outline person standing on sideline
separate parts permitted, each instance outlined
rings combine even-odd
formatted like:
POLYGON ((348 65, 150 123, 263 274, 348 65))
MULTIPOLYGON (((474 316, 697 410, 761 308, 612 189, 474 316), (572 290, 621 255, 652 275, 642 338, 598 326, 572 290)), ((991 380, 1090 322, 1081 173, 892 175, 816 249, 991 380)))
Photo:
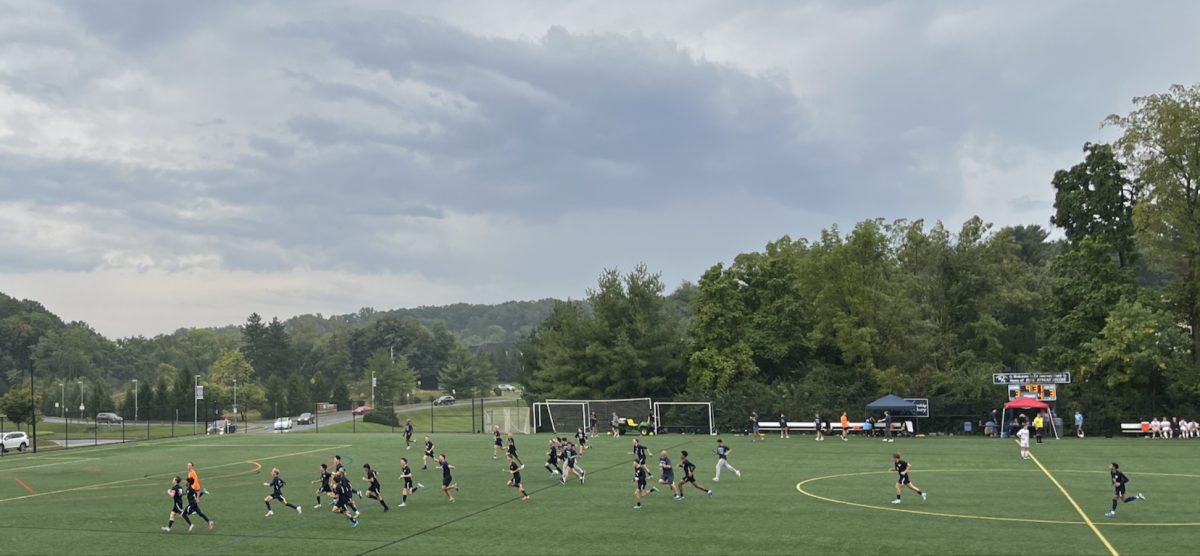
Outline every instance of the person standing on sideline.
POLYGON ((729 469, 739 477, 741 476, 741 472, 728 463, 728 455, 732 449, 724 445, 722 440, 718 438, 715 451, 718 456, 718 460, 716 464, 714 482, 719 482, 722 469, 724 467, 729 469))
POLYGON ((885 410, 884 423, 884 442, 894 442, 894 439, 892 437, 892 416, 889 410, 885 410))
POLYGON ((788 431, 788 422, 784 413, 782 411, 779 418, 780 434, 780 439, 789 438, 788 431))
POLYGON ((1043 443, 1043 438, 1044 422, 1043 417, 1040 411, 1033 420, 1033 426, 1035 430, 1036 438, 1036 443, 1040 444, 1043 443))
POLYGON ((1075 430, 1076 436, 1079 438, 1084 438, 1085 435, 1083 425, 1084 417, 1080 410, 1077 409, 1074 416, 1075 430))
POLYGON ((615 440, 620 436, 620 419, 617 413, 613 411, 611 419, 611 432, 615 440))
POLYGON ((1128 477, 1121 472, 1117 463, 1114 462, 1110 464, 1110 475, 1114 491, 1112 502, 1111 510, 1105 514, 1105 517, 1111 518, 1115 518, 1118 502, 1128 503, 1140 500, 1146 500, 1146 497, 1141 493, 1131 497, 1125 497, 1126 489, 1126 485, 1129 481, 1128 477))
POLYGON ((909 463, 901 459, 900 453, 893 453, 893 468, 898 474, 898 480, 895 487, 896 497, 892 504, 901 504, 901 497, 902 487, 906 486, 920 495, 923 501, 927 499, 927 494, 919 489, 916 485, 912 483, 909 474, 911 467, 909 463))
POLYGON ((824 441, 824 424, 821 417, 819 412, 815 412, 814 421, 815 441, 824 441))
POLYGON ((752 442, 758 440, 762 440, 764 439, 760 429, 760 419, 756 411, 753 411, 749 419, 751 422, 752 438, 752 442))
POLYGON ((848 434, 850 429, 850 425, 848 417, 847 412, 844 411, 840 417, 841 433, 841 437, 843 441, 848 441, 848 434))
POLYGON ((1020 455, 1022 459, 1028 460, 1032 458, 1029 451, 1029 432, 1028 427, 1021 427, 1017 433, 1018 440, 1020 448, 1020 455))

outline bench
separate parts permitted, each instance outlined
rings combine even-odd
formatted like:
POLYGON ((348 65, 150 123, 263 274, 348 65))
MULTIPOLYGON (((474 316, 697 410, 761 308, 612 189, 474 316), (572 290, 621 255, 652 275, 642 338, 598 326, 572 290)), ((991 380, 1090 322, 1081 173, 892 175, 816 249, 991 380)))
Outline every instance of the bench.
POLYGON ((1121 423, 1121 430, 1122 434, 1147 435, 1150 433, 1149 424, 1147 421, 1142 423, 1121 423))
MULTIPOLYGON (((814 421, 788 421, 788 432, 814 433, 816 428, 814 421)), ((850 433, 883 433, 884 423, 875 423, 873 429, 864 431, 864 422, 850 422, 850 433)), ((759 423, 760 433, 774 432, 778 433, 780 429, 779 421, 764 422, 759 423)), ((841 434, 841 422, 824 422, 823 430, 824 434, 841 434)), ((905 431, 905 424, 894 420, 891 427, 894 435, 905 431)))

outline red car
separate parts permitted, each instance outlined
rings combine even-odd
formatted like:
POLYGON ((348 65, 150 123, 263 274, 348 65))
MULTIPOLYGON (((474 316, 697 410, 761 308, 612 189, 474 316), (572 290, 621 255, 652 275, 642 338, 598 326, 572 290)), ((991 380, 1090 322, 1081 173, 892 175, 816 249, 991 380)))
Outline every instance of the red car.
POLYGON ((353 415, 364 415, 369 412, 373 409, 369 406, 361 406, 356 408, 352 412, 353 415))

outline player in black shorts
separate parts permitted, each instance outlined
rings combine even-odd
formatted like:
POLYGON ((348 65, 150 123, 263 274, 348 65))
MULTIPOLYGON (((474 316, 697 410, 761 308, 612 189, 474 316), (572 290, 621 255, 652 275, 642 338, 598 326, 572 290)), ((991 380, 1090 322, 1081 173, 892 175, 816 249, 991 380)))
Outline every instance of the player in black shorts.
POLYGON ((401 458, 402 470, 402 474, 400 477, 403 481, 402 502, 399 507, 406 507, 408 496, 414 493, 424 486, 418 483, 414 486, 413 476, 407 458, 401 458))
POLYGON ((443 475, 442 486, 442 490, 447 496, 450 502, 456 501, 451 493, 451 490, 458 490, 456 483, 454 483, 451 471, 455 467, 449 464, 444 454, 440 454, 437 459, 438 465, 441 467, 443 475))
POLYGON ((676 500, 682 501, 684 498, 682 489, 684 483, 689 483, 694 487, 700 490, 705 491, 708 496, 712 496, 712 490, 704 487, 697 483, 695 479, 695 471, 696 467, 692 462, 688 460, 688 452, 684 449, 681 453, 681 462, 679 465, 683 472, 683 477, 679 482, 677 486, 678 494, 676 500))
POLYGON ((493 459, 497 459, 499 451, 500 451, 504 448, 502 440, 499 426, 495 426, 493 433, 494 437, 493 446, 493 459))
POLYGON ((269 517, 273 515, 273 511, 271 507, 271 500, 279 500, 288 507, 294 509, 300 514, 303 510, 297 505, 290 504, 282 494, 282 489, 286 483, 279 475, 279 471, 276 467, 271 470, 272 478, 271 482, 263 483, 266 486, 270 486, 273 490, 272 494, 263 499, 268 511, 264 517, 269 517))
POLYGON ((585 481, 586 476, 585 472, 578 463, 578 454, 569 442, 563 440, 563 445, 562 458, 566 464, 566 468, 562 474, 561 483, 564 485, 572 473, 578 476, 582 485, 585 481))
POLYGON ((648 496, 653 492, 657 492, 657 487, 653 487, 647 491, 647 481, 648 473, 645 465, 636 461, 632 463, 634 468, 635 496, 635 504, 634 509, 641 509, 641 498, 648 496))
POLYGON ((598 419, 597 415, 595 411, 592 411, 590 417, 590 428, 589 430, 590 434, 594 435, 598 434, 597 427, 598 419))
POLYGON ((1104 515, 1109 518, 1115 518, 1117 509, 1118 502, 1128 503, 1147 499, 1141 492, 1131 497, 1125 497, 1126 491, 1126 485, 1129 481, 1128 477, 1121 472, 1117 463, 1114 462, 1110 464, 1110 476, 1114 490, 1114 494, 1112 498, 1112 504, 1111 511, 1104 515))
POLYGON ((529 500, 529 497, 524 488, 521 479, 520 471, 524 469, 524 465, 514 461, 514 456, 511 454, 507 454, 506 457, 509 464, 508 467, 508 471, 511 475, 510 480, 505 484, 517 488, 521 495, 523 500, 529 500))
POLYGON ((424 441, 424 451, 422 459, 422 468, 423 470, 427 469, 427 461, 432 458, 436 460, 434 453, 434 445, 429 436, 425 436, 424 441))
POLYGON ((331 511, 340 514, 347 518, 351 523, 352 528, 356 528, 359 524, 356 513, 350 510, 349 506, 351 503, 353 490, 350 486, 344 475, 344 471, 336 471, 333 476, 334 485, 333 490, 335 501, 331 511))
POLYGON ((316 504, 313 509, 320 509, 322 501, 321 498, 324 495, 333 497, 332 481, 333 473, 329 471, 328 466, 323 463, 320 466, 320 477, 313 483, 319 483, 319 487, 316 492, 316 504))
POLYGON ((367 492, 367 497, 375 499, 381 504, 385 512, 389 511, 389 507, 383 498, 381 492, 381 487, 377 471, 371 468, 369 464, 364 464, 363 467, 365 475, 363 481, 368 481, 369 485, 367 492))
POLYGON ((583 427, 579 427, 575 436, 578 441, 581 454, 582 453, 586 452, 588 448, 587 439, 587 434, 583 427))
MULTIPOLYGON (((341 471, 344 478, 345 471, 340 455, 335 455, 333 459, 335 473, 341 471)), ((360 500, 363 496, 361 492, 351 486, 351 494, 357 494, 360 500)), ((357 508, 353 501, 351 502, 351 506, 357 513, 357 508)), ((347 477, 346 479, 347 483, 350 483, 347 477)))
POLYGON ((634 437, 633 442, 633 454, 637 462, 644 467, 645 467, 648 455, 648 448, 640 442, 640 439, 634 437))
MULTIPOLYGON (((169 515, 168 525, 160 529, 166 532, 171 532, 176 516, 184 516, 184 509, 183 500, 185 489, 181 484, 182 480, 179 476, 175 476, 170 487, 166 493, 168 497, 173 499, 172 509, 169 515)), ((190 519, 188 519, 189 527, 191 524, 190 519)))
POLYGON ((909 474, 911 468, 911 464, 901 459, 900 453, 893 453, 893 468, 898 474, 898 480, 895 487, 896 497, 892 504, 900 504, 902 488, 904 486, 918 493, 924 501, 927 497, 927 494, 919 489, 916 485, 912 483, 909 474))
POLYGON ((666 484, 671 489, 675 499, 678 500, 682 495, 681 490, 677 490, 674 480, 674 475, 672 463, 666 450, 662 450, 660 453, 659 468, 660 466, 660 477, 658 481, 659 484, 666 484))
POLYGON ((412 424, 411 419, 406 419, 404 430, 406 450, 411 449, 412 439, 414 428, 412 424))
POLYGON ((520 464, 523 466, 523 462, 517 453, 517 449, 515 443, 515 439, 511 433, 507 435, 507 454, 516 460, 520 464))
POLYGON ((559 465, 559 443, 557 438, 553 438, 548 441, 549 448, 547 454, 547 460, 544 466, 552 476, 562 476, 562 470, 559 465))
POLYGON ((189 526, 188 530, 191 531, 194 525, 187 516, 193 514, 197 515, 208 523, 210 529, 215 528, 215 522, 203 513, 198 505, 198 499, 201 493, 194 488, 195 481, 190 476, 188 479, 188 487, 186 491, 186 496, 188 504, 183 514, 184 519, 188 522, 189 526))

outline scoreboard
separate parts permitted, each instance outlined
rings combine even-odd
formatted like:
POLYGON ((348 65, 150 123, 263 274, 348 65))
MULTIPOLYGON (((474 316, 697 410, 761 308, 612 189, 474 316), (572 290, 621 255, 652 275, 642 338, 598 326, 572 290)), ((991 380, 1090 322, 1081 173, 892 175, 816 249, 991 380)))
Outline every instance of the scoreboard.
POLYGON ((1008 398, 1010 401, 1020 397, 1027 397, 1034 398, 1040 401, 1057 401, 1057 385, 1053 384, 1010 384, 1008 387, 1008 398))

